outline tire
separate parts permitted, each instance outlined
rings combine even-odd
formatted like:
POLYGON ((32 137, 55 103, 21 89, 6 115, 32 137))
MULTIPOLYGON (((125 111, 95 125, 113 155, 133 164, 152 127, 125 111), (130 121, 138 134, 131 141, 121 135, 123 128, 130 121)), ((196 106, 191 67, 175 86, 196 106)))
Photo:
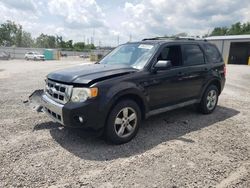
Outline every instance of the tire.
POLYGON ((129 142, 129 141, 135 137, 137 133, 141 123, 141 111, 137 103, 132 100, 122 100, 115 105, 108 116, 108 119, 105 128, 105 136, 106 140, 114 144, 121 144, 129 142))
POLYGON ((206 90, 203 95, 202 99, 198 107, 198 110, 204 114, 208 114, 212 113, 215 109, 217 105, 218 101, 219 92, 217 87, 214 85, 210 85, 206 90))

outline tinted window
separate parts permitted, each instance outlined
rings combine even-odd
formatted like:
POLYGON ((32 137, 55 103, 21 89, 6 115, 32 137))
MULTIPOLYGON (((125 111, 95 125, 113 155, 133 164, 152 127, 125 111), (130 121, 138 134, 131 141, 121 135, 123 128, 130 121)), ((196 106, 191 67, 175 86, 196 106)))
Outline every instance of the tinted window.
POLYGON ((163 48, 163 49, 158 57, 158 60, 167 60, 172 62, 170 63, 174 66, 180 66, 182 61, 181 48, 180 46, 170 46, 163 48))
POLYGON ((205 64, 204 55, 201 49, 198 45, 194 45, 190 44, 191 45, 183 45, 183 55, 184 61, 183 59, 184 65, 195 65, 204 64, 204 62, 205 64))
POLYGON ((205 44, 204 47, 205 47, 205 51, 208 57, 209 62, 218 63, 216 62, 221 62, 222 60, 221 56, 217 48, 213 45, 209 44, 205 44))

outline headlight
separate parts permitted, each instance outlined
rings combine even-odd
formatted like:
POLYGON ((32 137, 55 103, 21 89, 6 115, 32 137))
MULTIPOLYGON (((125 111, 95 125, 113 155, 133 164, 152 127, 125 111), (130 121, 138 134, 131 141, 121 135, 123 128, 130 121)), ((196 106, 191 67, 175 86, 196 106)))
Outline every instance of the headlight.
POLYGON ((90 98, 93 98, 97 96, 98 94, 98 88, 73 88, 72 96, 71 97, 71 101, 74 102, 83 102, 90 98))

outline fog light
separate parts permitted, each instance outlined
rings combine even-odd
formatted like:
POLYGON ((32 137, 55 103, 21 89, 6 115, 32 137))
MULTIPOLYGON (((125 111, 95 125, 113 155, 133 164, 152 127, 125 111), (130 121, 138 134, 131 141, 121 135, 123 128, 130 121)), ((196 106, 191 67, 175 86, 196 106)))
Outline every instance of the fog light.
POLYGON ((79 116, 79 120, 82 124, 84 120, 83 117, 79 116))

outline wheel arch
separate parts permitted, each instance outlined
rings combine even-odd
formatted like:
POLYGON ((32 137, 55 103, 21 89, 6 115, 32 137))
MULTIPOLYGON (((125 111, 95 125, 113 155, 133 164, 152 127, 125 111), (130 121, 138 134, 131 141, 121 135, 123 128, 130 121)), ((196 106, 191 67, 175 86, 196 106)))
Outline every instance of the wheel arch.
POLYGON ((218 88, 219 94, 220 96, 222 89, 222 88, 220 80, 216 78, 213 79, 208 82, 207 83, 203 88, 201 93, 200 100, 201 100, 204 94, 204 93, 206 90, 210 85, 214 85, 218 88))
POLYGON ((219 92, 219 96, 221 92, 221 84, 219 80, 217 79, 213 79, 215 80, 210 81, 208 85, 207 86, 207 87, 211 85, 215 85, 217 88, 219 92))
POLYGON ((137 103, 138 107, 140 108, 142 117, 143 119, 145 118, 146 108, 145 104, 143 100, 139 95, 132 93, 129 93, 122 95, 117 98, 113 103, 110 110, 112 110, 113 107, 118 103, 123 100, 129 99, 127 100, 132 100, 137 103))
POLYGON ((128 100, 132 100, 137 103, 138 107, 140 108, 141 112, 142 119, 145 119, 146 112, 148 111, 148 108, 146 104, 145 97, 144 99, 141 93, 140 95, 140 92, 136 90, 131 88, 132 89, 125 90, 127 91, 122 91, 118 93, 113 96, 111 101, 110 101, 108 106, 107 108, 107 112, 105 121, 105 125, 106 125, 109 115, 111 111, 117 103, 121 102, 120 101, 128 99, 128 100))

